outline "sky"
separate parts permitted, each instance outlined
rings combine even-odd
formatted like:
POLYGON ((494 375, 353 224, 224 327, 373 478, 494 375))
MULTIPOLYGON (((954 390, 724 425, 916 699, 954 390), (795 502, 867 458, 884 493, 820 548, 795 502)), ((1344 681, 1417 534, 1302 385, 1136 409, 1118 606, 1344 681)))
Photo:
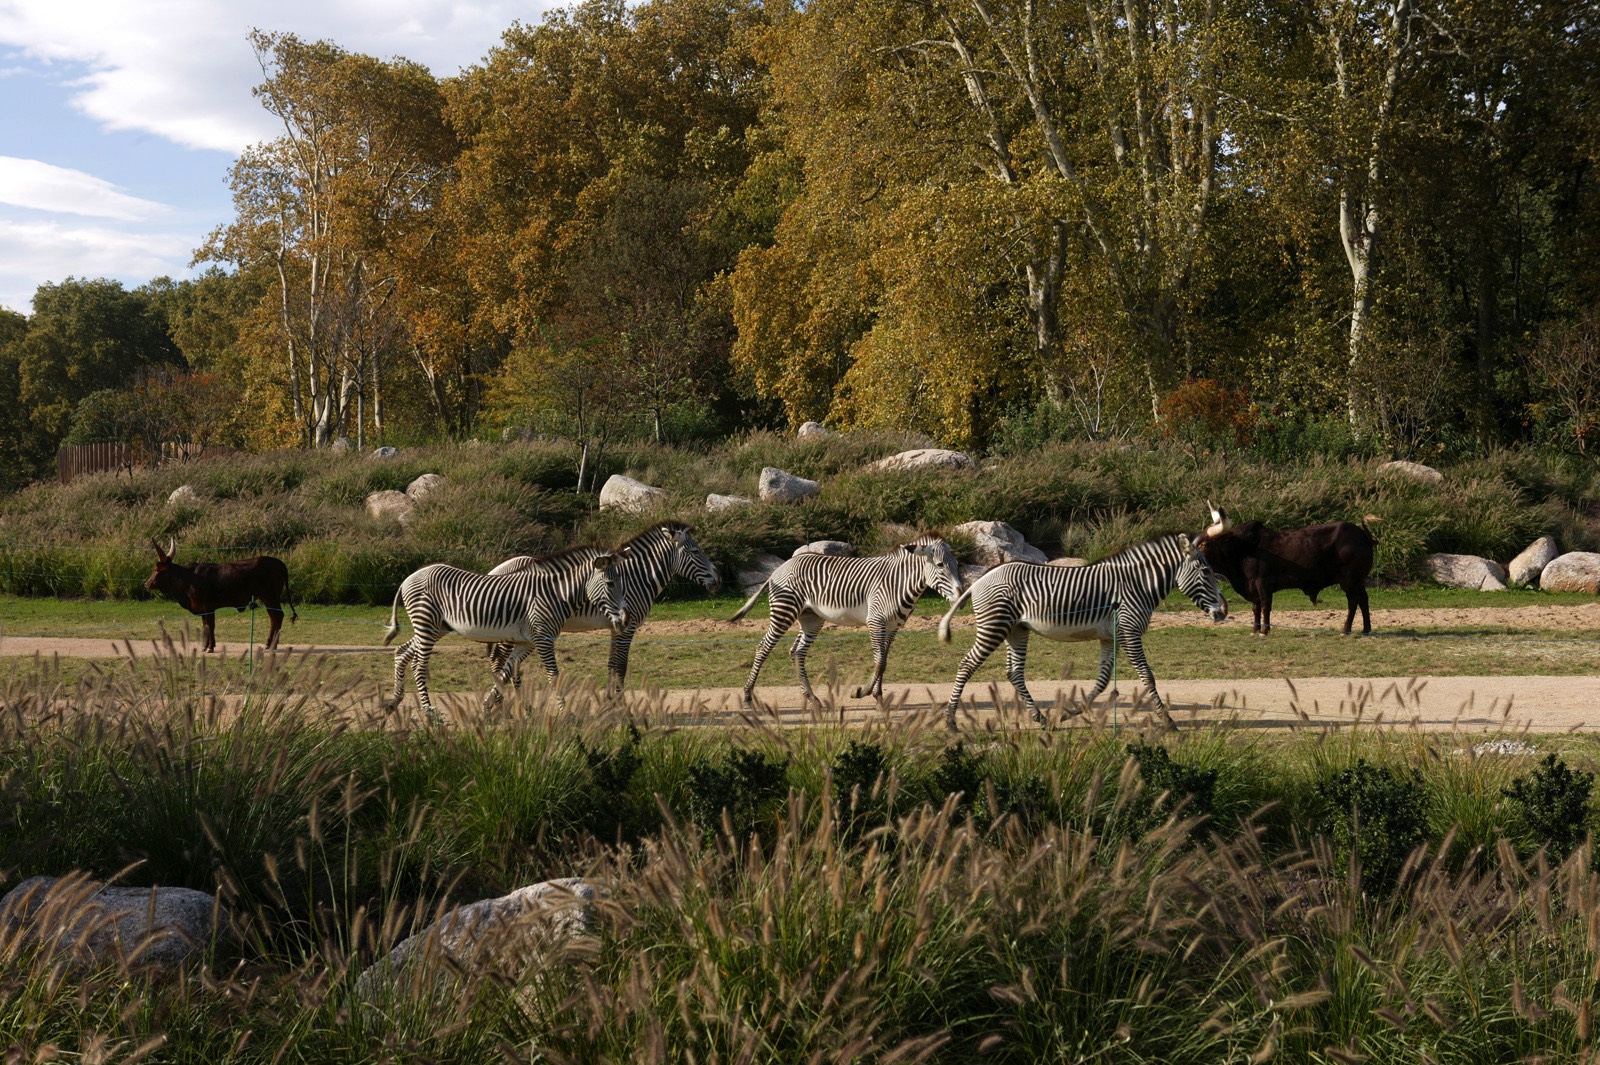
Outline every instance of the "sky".
POLYGON ((250 93, 263 76, 246 36, 252 28, 332 41, 349 51, 415 60, 443 78, 482 60, 514 21, 538 22, 551 0, 59 0, 0 0, 0 306, 26 314, 39 284, 75 278, 114 278, 133 288, 157 276, 192 277, 191 258, 212 230, 232 219, 226 171, 243 148, 281 133, 250 93))

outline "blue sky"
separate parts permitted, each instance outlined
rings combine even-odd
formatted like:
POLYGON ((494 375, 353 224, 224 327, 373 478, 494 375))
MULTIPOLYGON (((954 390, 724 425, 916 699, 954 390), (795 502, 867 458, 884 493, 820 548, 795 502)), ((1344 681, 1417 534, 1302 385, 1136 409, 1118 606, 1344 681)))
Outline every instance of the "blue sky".
POLYGON ((483 58, 513 21, 536 22, 551 4, 546 0, 276 0, 0 0, 0 306, 28 314, 37 285, 70 277, 113 277, 132 287, 159 275, 189 276, 191 256, 212 229, 232 218, 226 170, 242 148, 278 133, 250 93, 262 75, 245 37, 251 28, 294 33, 306 39, 329 39, 352 51, 413 59, 444 77, 483 58))

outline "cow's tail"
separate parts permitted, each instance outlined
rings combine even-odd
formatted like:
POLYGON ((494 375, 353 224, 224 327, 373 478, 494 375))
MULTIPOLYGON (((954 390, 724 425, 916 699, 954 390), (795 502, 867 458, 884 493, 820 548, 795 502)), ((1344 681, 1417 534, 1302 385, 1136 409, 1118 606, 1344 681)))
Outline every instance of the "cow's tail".
POLYGON ((969 585, 956 600, 952 603, 947 611, 941 618, 938 629, 939 640, 944 643, 951 643, 951 632, 950 625, 953 617, 962 604, 971 596, 974 585, 969 585))
POLYGON ((771 578, 761 584, 751 596, 729 620, 731 622, 739 621, 749 612, 767 589, 771 578))
POLYGON ((392 605, 389 624, 384 637, 383 644, 388 645, 398 633, 399 629, 397 618, 398 601, 400 597, 402 589, 397 588, 392 605))
POLYGON ((1361 522, 1361 526, 1367 533, 1375 545, 1380 541, 1374 528, 1378 524, 1382 522, 1382 517, 1375 514, 1368 513, 1363 515, 1361 522))
POLYGON ((283 599, 290 607, 291 612, 290 621, 295 623, 298 617, 296 606, 291 595, 289 579, 286 568, 282 592, 283 599))

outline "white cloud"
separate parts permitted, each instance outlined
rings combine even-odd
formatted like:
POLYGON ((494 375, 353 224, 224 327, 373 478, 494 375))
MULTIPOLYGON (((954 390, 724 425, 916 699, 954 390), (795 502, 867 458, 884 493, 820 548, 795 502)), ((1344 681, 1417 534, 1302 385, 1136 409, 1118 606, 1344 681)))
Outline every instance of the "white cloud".
POLYGON ((51 165, 37 160, 0 155, 0 203, 32 209, 132 221, 147 219, 168 213, 164 205, 127 194, 109 182, 84 172, 51 165))
POLYGON ((102 226, 75 226, 52 222, 22 222, 0 219, 0 305, 26 314, 41 277, 59 281, 71 276, 82 278, 111 277, 134 287, 153 277, 163 275, 186 276, 194 239, 186 234, 133 232, 102 226))
POLYGON ((426 64, 442 77, 481 59, 515 18, 532 20, 553 4, 481 0, 153 0, 131 5, 124 0, 0 0, 0 44, 13 46, 36 59, 78 65, 73 104, 108 129, 147 131, 187 147, 233 152, 278 132, 249 92, 262 75, 245 36, 251 28, 291 32, 307 39, 329 39, 349 50, 384 56, 399 55, 426 64))

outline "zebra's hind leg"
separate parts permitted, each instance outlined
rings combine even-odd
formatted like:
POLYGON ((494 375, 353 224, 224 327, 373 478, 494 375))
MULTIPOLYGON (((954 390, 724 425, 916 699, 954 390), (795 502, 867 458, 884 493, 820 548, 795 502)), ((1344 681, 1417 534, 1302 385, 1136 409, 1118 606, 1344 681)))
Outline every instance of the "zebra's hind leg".
POLYGON ((764 662, 783 635, 793 623, 798 611, 798 605, 789 597, 781 594, 781 590, 769 588, 769 622, 768 627, 755 653, 753 664, 742 693, 741 704, 748 709, 752 704, 752 694, 764 662), (773 591, 780 591, 779 595, 773 595, 773 591))
POLYGON ((883 700, 883 678, 889 653, 898 630, 883 624, 877 624, 872 627, 870 634, 874 655, 874 671, 872 679, 866 687, 855 689, 854 697, 858 698, 869 695, 881 704, 883 700))
POLYGON ((530 649, 527 645, 498 644, 494 646, 491 656, 492 660, 497 659, 492 674, 492 687, 483 699, 483 708, 486 712, 498 705, 502 698, 502 688, 509 686, 514 693, 516 689, 514 679, 520 672, 521 662, 530 649))
POLYGON ((415 641, 415 636, 394 651, 394 684, 391 698, 380 705, 386 710, 392 711, 398 708, 404 696, 405 674, 414 656, 413 645, 415 641))
POLYGON ((957 712, 964 687, 974 672, 1006 638, 1007 626, 991 622, 986 624, 980 620, 975 636, 973 645, 964 656, 958 668, 946 709, 946 724, 948 729, 955 731, 957 727, 957 712))
MULTIPOLYGON (((1083 698, 1085 708, 1089 707, 1110 683, 1114 665, 1115 653, 1115 642, 1111 637, 1100 639, 1100 656, 1098 669, 1094 686, 1083 698)), ((1082 711, 1073 710, 1074 715, 1082 711)))
POLYGON ((1007 675, 1023 704, 1037 723, 1044 724, 1045 719, 1028 689, 1025 680, 1026 660, 1030 631, 1019 624, 1006 637, 1007 650, 1006 659, 1007 675))
POLYGON ((418 644, 414 653, 413 669, 415 684, 423 711, 429 724, 437 724, 440 720, 440 715, 432 704, 428 688, 429 661, 434 640, 426 640, 419 636, 414 636, 413 641, 418 644))
POLYGON ((806 613, 799 618, 800 630, 796 637, 791 654, 795 659, 806 707, 816 700, 811 686, 806 667, 806 658, 810 647, 820 633, 823 623, 821 618, 814 614, 806 613))

